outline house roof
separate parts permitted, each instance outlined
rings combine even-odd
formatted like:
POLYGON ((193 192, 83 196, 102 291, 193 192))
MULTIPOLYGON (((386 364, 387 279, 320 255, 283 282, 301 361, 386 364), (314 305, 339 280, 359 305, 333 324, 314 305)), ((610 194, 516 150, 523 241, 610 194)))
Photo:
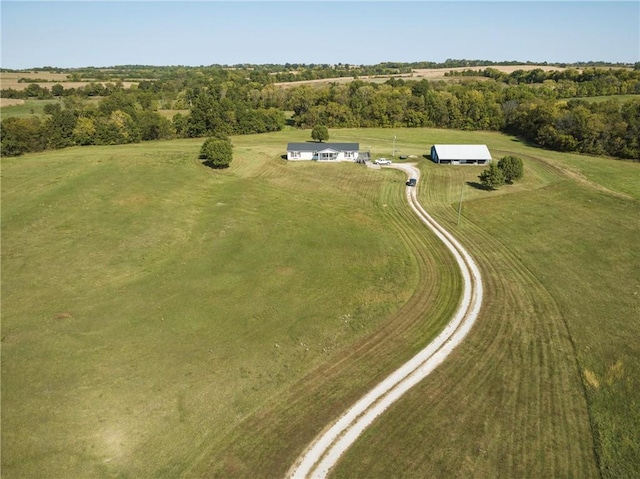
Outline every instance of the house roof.
POLYGON ((464 159, 475 160, 491 160, 492 158, 490 153, 486 145, 434 145, 437 155, 440 160, 460 160, 464 159))
POLYGON ((288 143, 287 147, 287 151, 310 151, 315 152, 330 149, 337 151, 359 151, 359 143, 335 143, 313 142, 305 142, 303 143, 288 143))

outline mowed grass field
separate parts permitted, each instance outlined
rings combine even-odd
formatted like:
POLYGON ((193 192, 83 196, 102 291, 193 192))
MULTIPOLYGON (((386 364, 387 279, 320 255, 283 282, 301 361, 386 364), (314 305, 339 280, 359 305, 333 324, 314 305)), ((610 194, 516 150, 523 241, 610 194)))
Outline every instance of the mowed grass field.
POLYGON ((10 100, 12 104, 0 106, 0 118, 3 119, 11 117, 15 117, 22 118, 34 115, 44 115, 44 105, 58 103, 63 104, 58 100, 10 100))
MULTIPOLYGON (((366 169, 356 164, 288 163, 280 158, 288 141, 305 141, 309 132, 287 132, 234 138, 234 162, 228 171, 207 170, 196 159, 202 139, 107 147, 82 147, 10 159, 2 162, 2 470, 5 477, 281 477, 312 438, 356 398, 433 338, 455 308, 461 283, 450 257, 404 205, 404 179, 398 171, 366 169)), ((335 477, 634 477, 640 457, 640 359, 639 257, 632 245, 639 233, 639 164, 532 149, 502 134, 422 130, 371 130, 331 130, 331 141, 358 141, 376 156, 391 156, 393 134, 401 154, 424 155, 433 143, 487 143, 495 157, 513 153, 525 159, 525 180, 492 193, 472 187, 482 168, 438 166, 419 158, 424 177, 418 186, 422 203, 472 250, 484 271, 486 302, 479 321, 465 343, 436 373, 408 394, 349 451, 335 472, 335 477), (455 225, 461 186, 464 200, 461 225, 455 225)))
MULTIPOLYGON (((398 238, 396 210, 405 215, 400 179, 353 164, 288 163, 281 159, 288 135, 236 138, 236 158, 231 168, 223 172, 206 169, 196 160, 202 140, 153 143, 115 147, 78 148, 2 160, 2 181, 2 309, 3 477, 80 477, 178 477, 201 459, 215 455, 238 425, 320 366, 329 364, 359 341, 378 332, 422 284, 447 286, 418 300, 436 304, 435 317, 426 319, 425 335, 435 333, 457 301, 457 274, 445 271, 441 282, 434 262, 428 283, 421 281, 414 240, 398 238)), ((432 263, 440 247, 431 239, 436 252, 423 253, 432 263)), ((405 219, 417 232, 419 225, 406 212, 405 219)), ((339 392, 353 394, 361 382, 339 392)))
POLYGON ((637 477, 640 472, 640 347, 640 256, 631 244, 640 231, 640 173, 638 164, 574 155, 565 155, 488 140, 495 157, 512 151, 525 159, 525 180, 491 194, 465 186, 462 223, 455 227, 460 185, 474 182, 475 171, 425 164, 420 196, 429 211, 460 236, 481 263, 486 283, 486 304, 476 329, 445 365, 395 406, 346 456, 334 477, 637 477))

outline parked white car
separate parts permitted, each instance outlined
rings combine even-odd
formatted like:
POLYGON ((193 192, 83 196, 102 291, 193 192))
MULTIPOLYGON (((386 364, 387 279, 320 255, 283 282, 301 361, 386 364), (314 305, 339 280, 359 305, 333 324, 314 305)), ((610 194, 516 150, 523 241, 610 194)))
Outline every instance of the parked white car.
POLYGON ((392 161, 388 159, 384 158, 379 158, 373 163, 380 165, 388 165, 392 164, 392 161))

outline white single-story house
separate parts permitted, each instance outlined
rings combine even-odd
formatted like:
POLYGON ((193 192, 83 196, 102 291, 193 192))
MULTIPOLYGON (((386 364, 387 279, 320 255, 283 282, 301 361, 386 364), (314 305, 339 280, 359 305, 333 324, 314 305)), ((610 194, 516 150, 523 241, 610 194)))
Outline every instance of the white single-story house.
POLYGON ((331 161, 357 161, 358 157, 359 147, 359 143, 334 143, 312 142, 306 142, 302 143, 289 143, 287 146, 287 160, 308 160, 331 161))
POLYGON ((466 164, 475 165, 482 165, 490 163, 492 159, 491 155, 486 145, 433 145, 431 149, 431 158, 434 163, 460 165, 466 164))

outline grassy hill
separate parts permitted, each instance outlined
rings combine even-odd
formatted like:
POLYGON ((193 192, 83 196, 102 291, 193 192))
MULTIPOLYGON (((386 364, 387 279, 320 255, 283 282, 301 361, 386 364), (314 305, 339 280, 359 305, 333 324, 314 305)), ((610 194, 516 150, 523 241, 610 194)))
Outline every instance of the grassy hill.
MULTIPOLYGON (((355 164, 288 163, 280 158, 288 141, 306 141, 309 132, 287 132, 234 138, 235 160, 227 171, 208 170, 196 160, 202 140, 182 140, 111 147, 83 147, 2 160, 2 232, 2 469, 6 477, 109 477, 280 477, 315 434, 359 395, 432 338, 456 306, 460 283, 451 258, 405 207, 403 192, 404 179, 398 171, 374 171, 355 164)), ((401 401, 349 451, 335 473, 337 477, 534 476, 626 477, 640 458, 638 429, 640 377, 638 254, 631 246, 638 233, 638 164, 532 149, 502 134, 437 130, 374 130, 332 130, 331 141, 357 141, 376 156, 391 156, 393 134, 401 154, 424 155, 432 143, 486 142, 496 158, 512 152, 525 159, 525 180, 492 193, 471 187, 482 168, 437 166, 420 158, 424 180, 418 185, 421 202, 477 254, 487 285, 487 305, 467 341, 443 367, 401 401), (455 226, 460 189, 464 185, 463 219, 455 226)))

